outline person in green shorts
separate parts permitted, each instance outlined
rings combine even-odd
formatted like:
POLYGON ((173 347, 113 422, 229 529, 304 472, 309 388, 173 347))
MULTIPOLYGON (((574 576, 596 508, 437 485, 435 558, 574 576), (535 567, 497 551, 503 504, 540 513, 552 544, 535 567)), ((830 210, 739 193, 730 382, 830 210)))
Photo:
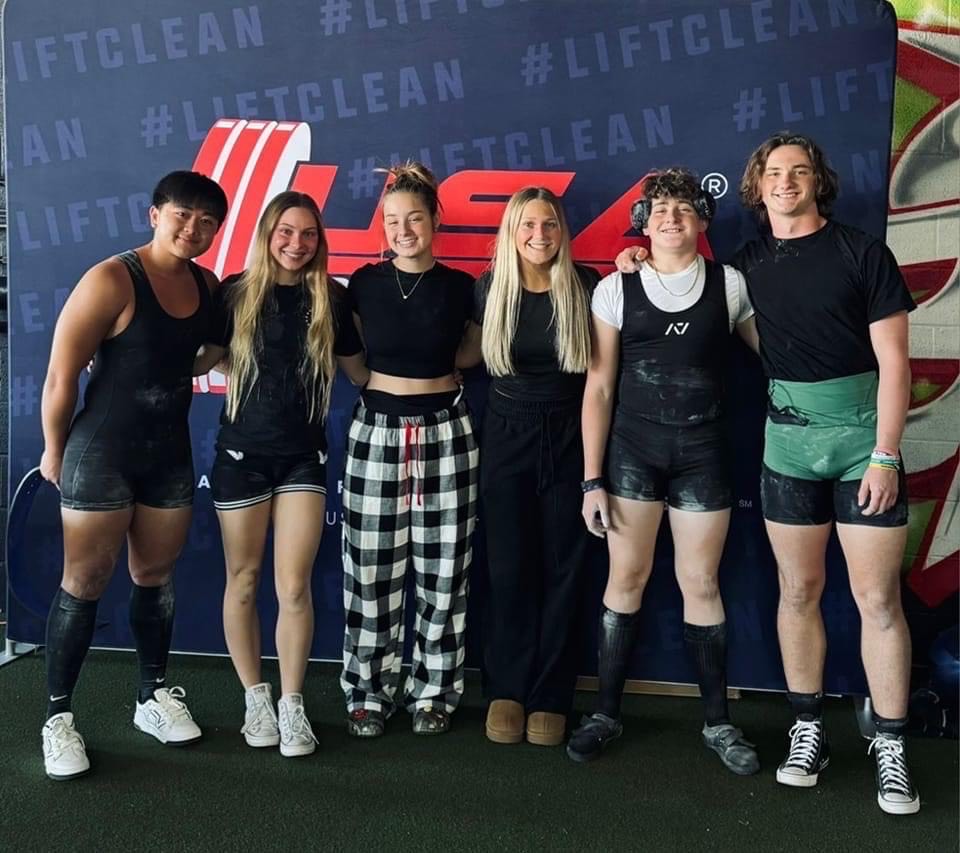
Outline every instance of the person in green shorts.
MULTIPOLYGON (((906 762, 904 737, 909 686, 910 640, 900 598, 900 572, 907 535, 907 499, 900 445, 909 401, 908 312, 915 308, 892 253, 881 240, 829 218, 840 184, 819 146, 808 137, 783 131, 766 140, 749 158, 740 186, 740 199, 757 213, 766 233, 736 253, 731 263, 745 274, 750 300, 755 308, 762 364, 770 383, 761 490, 766 527, 778 566, 780 586, 778 632, 789 697, 796 716, 788 753, 775 774, 780 784, 812 788, 830 759, 822 715, 826 639, 820 604, 826 573, 826 543, 835 522, 862 624, 861 649, 872 701, 876 734, 868 748, 876 760, 877 802, 889 814, 916 814, 921 804, 906 762)), ((619 271, 632 272, 647 253, 632 246, 617 256, 619 271)))
POLYGON ((900 600, 900 571, 907 534, 907 500, 900 446, 909 401, 908 312, 915 307, 891 252, 881 240, 829 218, 839 181, 819 148, 809 137, 783 132, 765 141, 749 158, 739 189, 742 202, 754 209, 769 231, 740 250, 733 262, 746 275, 749 294, 756 311, 761 360, 771 384, 761 489, 767 531, 778 565, 780 585, 778 632, 790 700, 796 716, 787 757, 777 770, 777 781, 790 786, 813 787, 830 758, 821 713, 826 640, 820 605, 825 578, 825 549, 834 522, 847 565, 851 587, 862 621, 862 655, 873 704, 876 735, 869 748, 876 758, 877 802, 887 814, 915 814, 921 804, 907 766, 904 745, 909 684, 910 640, 900 600))

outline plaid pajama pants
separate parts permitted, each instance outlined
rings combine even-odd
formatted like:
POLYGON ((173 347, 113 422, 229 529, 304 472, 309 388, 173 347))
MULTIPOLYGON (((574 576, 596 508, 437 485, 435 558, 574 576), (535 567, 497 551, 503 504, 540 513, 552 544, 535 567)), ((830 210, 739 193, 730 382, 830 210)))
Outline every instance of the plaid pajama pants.
POLYGON ((349 712, 361 708, 393 713, 403 654, 404 590, 408 564, 413 567, 416 607, 411 671, 405 686, 403 703, 410 711, 431 706, 453 712, 463 692, 464 640, 468 579, 477 506, 479 454, 466 404, 422 416, 403 417, 371 412, 358 401, 349 433, 342 499, 345 628, 342 683, 349 712))

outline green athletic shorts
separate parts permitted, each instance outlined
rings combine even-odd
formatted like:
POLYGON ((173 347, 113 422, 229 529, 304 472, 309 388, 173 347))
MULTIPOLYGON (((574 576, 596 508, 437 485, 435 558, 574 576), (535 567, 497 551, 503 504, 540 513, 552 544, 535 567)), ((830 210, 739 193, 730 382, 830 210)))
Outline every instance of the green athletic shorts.
POLYGON ((876 440, 878 376, 871 372, 817 382, 796 382, 771 379, 761 486, 764 518, 775 522, 801 525, 822 524, 834 520, 843 523, 885 527, 900 526, 907 523, 907 499, 904 473, 900 472, 897 502, 881 515, 863 516, 857 500, 860 483, 868 465, 876 440))

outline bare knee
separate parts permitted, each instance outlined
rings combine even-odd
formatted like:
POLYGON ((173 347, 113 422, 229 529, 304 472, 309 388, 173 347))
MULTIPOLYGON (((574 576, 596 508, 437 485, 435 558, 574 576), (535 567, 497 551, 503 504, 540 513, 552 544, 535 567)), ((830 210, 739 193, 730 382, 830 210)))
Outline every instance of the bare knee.
POLYGON ((861 590, 854 590, 854 598, 861 616, 862 622, 878 630, 889 630, 902 619, 902 610, 898 590, 881 587, 874 587, 861 590))
POLYGON ((627 569, 611 570, 607 584, 606 595, 622 600, 636 600, 638 606, 650 574, 650 566, 627 569))
POLYGON ((693 570, 678 573, 678 582, 685 601, 693 603, 714 603, 719 599, 720 595, 717 573, 715 572, 693 570))
POLYGON ((172 578, 174 565, 172 561, 167 563, 160 563, 134 566, 130 565, 130 575, 135 585, 146 587, 155 587, 164 585, 172 578))
POLYGON ((311 591, 308 579, 289 580, 277 583, 277 590, 278 604, 281 611, 296 614, 304 612, 312 603, 311 591))
POLYGON ((794 613, 805 613, 819 606, 824 586, 824 577, 820 575, 809 576, 803 575, 797 575, 781 572, 779 576, 780 584, 780 607, 794 613))
POLYGON ((241 607, 250 605, 255 599, 259 581, 260 569, 259 565, 229 569, 227 575, 225 596, 228 601, 241 607))
POLYGON ((112 577, 114 566, 112 562, 108 564, 100 563, 90 564, 74 563, 65 565, 62 586, 64 590, 74 597, 83 600, 91 601, 98 600, 102 595, 112 577))

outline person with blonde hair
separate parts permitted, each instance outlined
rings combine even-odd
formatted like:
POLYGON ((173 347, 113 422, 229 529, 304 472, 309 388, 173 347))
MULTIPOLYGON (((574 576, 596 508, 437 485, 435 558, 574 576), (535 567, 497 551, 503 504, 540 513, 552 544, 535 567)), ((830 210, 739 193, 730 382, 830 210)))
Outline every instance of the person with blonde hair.
POLYGON ((579 523, 583 454, 579 420, 585 377, 590 358, 590 297, 600 276, 591 268, 573 264, 570 236, 560 199, 545 187, 528 187, 514 193, 503 212, 490 269, 476 281, 474 316, 461 352, 460 366, 470 366, 482 357, 492 377, 482 429, 480 489, 486 533, 488 590, 483 633, 484 689, 490 701, 486 722, 486 736, 495 743, 527 742, 553 746, 563 743, 576 680, 575 628, 589 536, 579 523))
POLYGON ((618 715, 627 671, 641 626, 640 608, 666 503, 674 550, 674 566, 683 601, 683 642, 696 669, 704 710, 703 741, 734 774, 749 775, 760 769, 756 750, 730 721, 726 692, 726 618, 718 584, 719 564, 729 524, 732 498, 727 447, 724 434, 724 362, 730 334, 734 329, 756 350, 756 325, 742 274, 699 254, 698 243, 714 215, 715 202, 691 172, 675 168, 652 172, 642 184, 643 197, 632 206, 631 221, 637 231, 650 239, 650 253, 640 271, 625 275, 617 271, 600 282, 592 299, 594 346, 582 408, 585 451, 582 516, 590 532, 607 540, 611 566, 603 600, 599 637, 599 707, 573 734, 566 749, 571 760, 593 760, 624 729, 618 715))
POLYGON ((476 512, 478 453, 468 409, 454 374, 456 353, 472 309, 472 277, 436 261, 432 250, 440 213, 436 178, 422 164, 408 163, 388 169, 390 180, 382 201, 384 232, 392 259, 362 266, 352 274, 346 293, 365 342, 370 378, 356 406, 349 432, 343 490, 343 540, 345 631, 341 684, 346 698, 349 734, 358 737, 382 736, 386 720, 402 702, 413 716, 413 732, 425 735, 446 733, 463 691, 464 637, 467 589, 476 512), (403 648, 404 590, 411 567, 416 608, 411 669, 402 697, 397 697, 403 648))
POLYGON ((319 209, 311 196, 290 190, 276 196, 266 207, 256 229, 250 268, 226 279, 218 295, 212 341, 197 360, 196 371, 202 373, 224 358, 228 384, 210 481, 222 535, 227 576, 223 607, 224 633, 233 664, 245 690, 246 719, 241 731, 251 747, 279 746, 282 756, 309 755, 317 743, 304 709, 302 689, 314 629, 311 576, 325 521, 327 439, 325 424, 337 362, 355 383, 366 381, 362 349, 342 286, 327 276, 328 249, 319 209), (272 522, 275 584, 279 610, 275 635, 282 689, 276 712, 273 705, 271 685, 261 679, 261 631, 255 603, 267 535, 272 522))

